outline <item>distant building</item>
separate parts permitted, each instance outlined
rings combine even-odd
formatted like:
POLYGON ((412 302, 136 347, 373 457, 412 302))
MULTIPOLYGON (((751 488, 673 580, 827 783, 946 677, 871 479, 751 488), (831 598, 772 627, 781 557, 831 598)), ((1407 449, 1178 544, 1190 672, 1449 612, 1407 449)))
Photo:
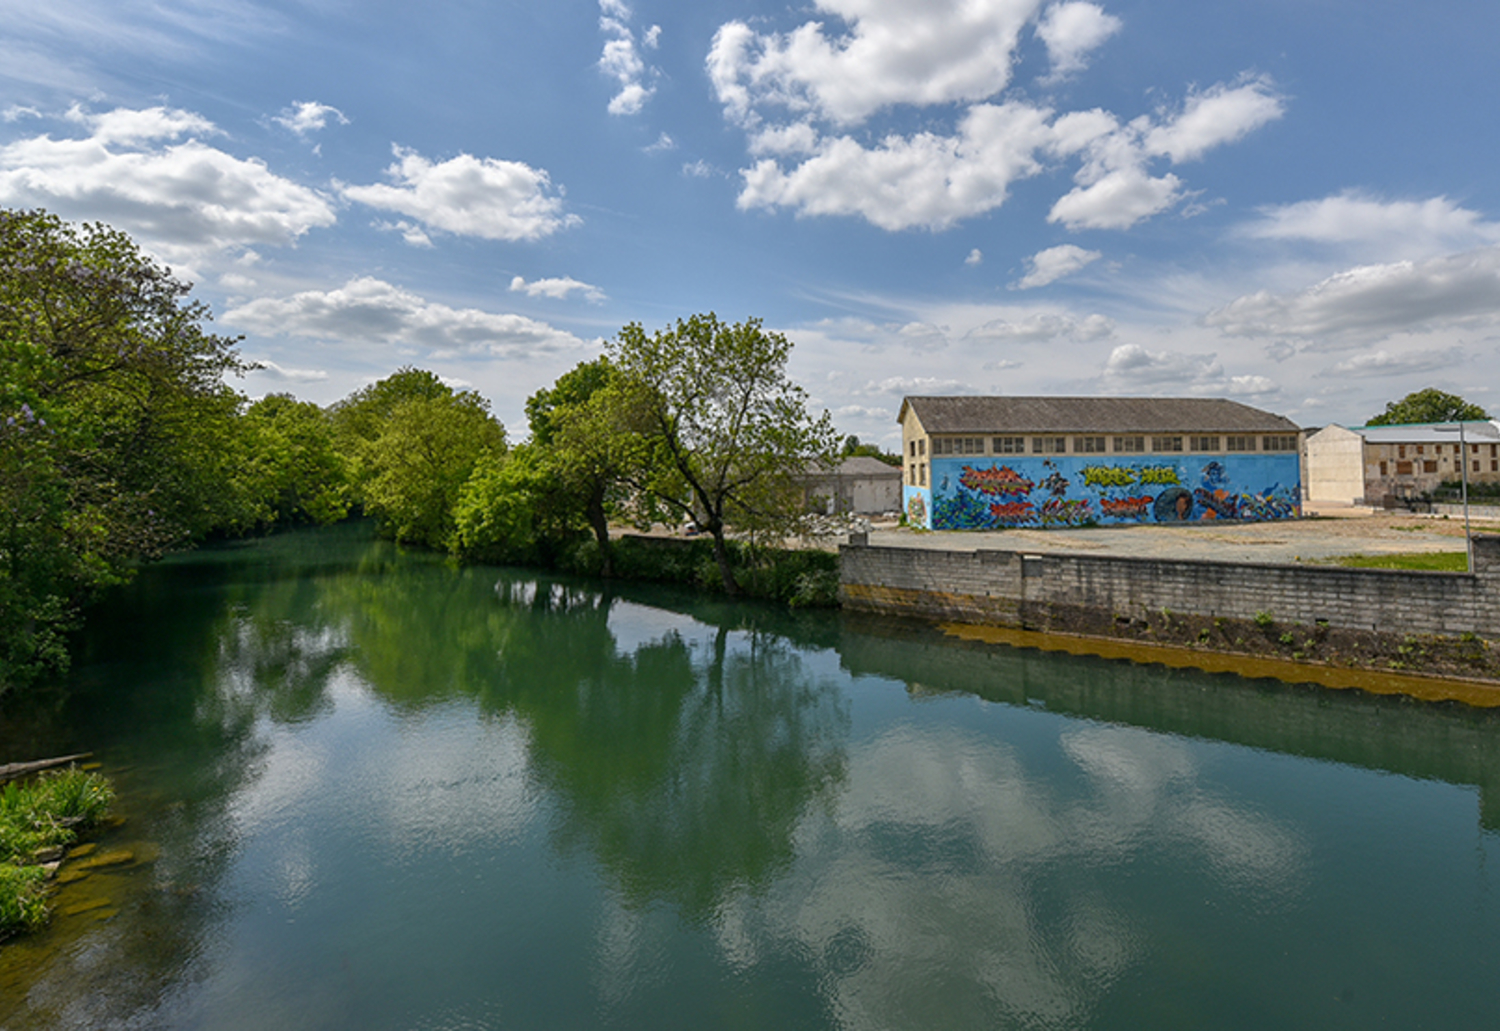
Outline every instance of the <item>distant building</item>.
POLYGON ((1197 398, 1019 397, 928 397, 905 397, 898 416, 903 432, 903 504, 909 523, 931 529, 974 529, 1128 523, 1283 519, 1300 515, 1299 427, 1286 418, 1229 400, 1197 398))
POLYGON ((1500 483, 1500 422, 1468 422, 1464 430, 1466 453, 1461 457, 1459 435, 1454 423, 1344 427, 1331 424, 1306 438, 1308 502, 1317 502, 1379 506, 1428 494, 1444 482, 1463 479, 1463 462, 1467 460, 1469 481, 1476 483, 1500 483))
POLYGON ((802 479, 809 509, 829 513, 868 515, 899 512, 902 504, 902 470, 869 456, 852 456, 843 459, 833 468, 818 466, 810 470, 802 479))

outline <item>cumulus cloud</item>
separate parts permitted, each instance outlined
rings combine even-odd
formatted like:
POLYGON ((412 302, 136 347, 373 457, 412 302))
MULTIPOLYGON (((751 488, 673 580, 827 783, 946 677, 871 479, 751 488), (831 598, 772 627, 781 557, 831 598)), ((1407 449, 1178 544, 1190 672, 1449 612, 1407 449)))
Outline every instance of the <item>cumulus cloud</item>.
POLYGON ((437 354, 459 354, 519 357, 570 350, 584 345, 576 336, 541 322, 514 314, 455 308, 427 300, 412 292, 373 277, 360 277, 330 291, 310 290, 279 298, 263 297, 228 309, 221 318, 225 324, 269 336, 288 336, 363 345, 379 343, 421 347, 437 354))
POLYGON ((647 80, 656 76, 657 70, 647 65, 640 52, 641 48, 654 49, 659 43, 660 26, 652 25, 638 37, 631 25, 633 13, 622 0, 600 0, 600 29, 607 37, 598 64, 602 72, 618 82, 618 90, 607 106, 611 115, 636 115, 654 93, 655 87, 647 84, 647 80))
POLYGON ((987 322, 969 331, 965 336, 966 340, 1001 343, 1037 343, 1060 339, 1067 339, 1084 342, 1106 338, 1113 333, 1115 326, 1113 321, 1097 313, 1078 320, 1069 315, 1039 313, 1017 321, 998 319, 987 322))
MULTIPOLYGON (((1009 85, 1022 29, 1042 6, 1038 0, 816 0, 816 10, 830 18, 807 22, 787 33, 761 32, 742 21, 726 22, 717 32, 705 64, 726 119, 744 129, 755 165, 742 171, 741 209, 786 207, 801 215, 854 215, 891 231, 920 227, 938 231, 1004 204, 1011 182, 1043 172, 1050 160, 1080 161, 1074 189, 1055 204, 1049 218, 1072 229, 1123 229, 1176 205, 1186 193, 1177 175, 1154 172, 1152 162, 1184 163, 1243 136, 1282 114, 1283 102, 1266 78, 1249 78, 1188 93, 1180 109, 1160 111, 1125 122, 1101 110, 1062 114, 1013 95, 998 103, 992 99, 1009 85), (876 114, 900 106, 924 108, 925 131, 908 134, 859 129, 876 114)), ((1070 0, 1049 7, 1036 28, 1058 76, 1083 68, 1086 56, 1120 29, 1120 22, 1093 3, 1070 0)))
POLYGON ((395 222, 379 221, 372 223, 374 228, 383 231, 399 232, 408 245, 421 248, 431 248, 435 246, 430 237, 420 226, 405 220, 399 220, 395 222))
POLYGON ((521 276, 515 276, 511 281, 509 289, 514 292, 522 292, 531 297, 546 297, 561 300, 567 299, 569 295, 576 292, 592 303, 598 303, 606 299, 604 292, 595 286, 569 277, 540 279, 528 282, 521 276))
POLYGON ((1463 347, 1441 348, 1402 354, 1392 354, 1382 349, 1352 357, 1331 367, 1327 372, 1342 377, 1373 377, 1399 375, 1403 376, 1440 370, 1451 370, 1461 365, 1464 356, 1463 347))
POLYGON ((960 380, 931 377, 894 377, 876 381, 872 380, 866 383, 859 393, 867 395, 922 396, 938 396, 976 394, 981 392, 974 384, 960 380))
POLYGON ((1205 323, 1233 336, 1318 338, 1335 345, 1353 339, 1372 339, 1403 331, 1471 321, 1492 321, 1500 316, 1500 248, 1491 247, 1425 260, 1361 266, 1330 277, 1299 293, 1278 295, 1265 291, 1243 296, 1205 316, 1205 323))
POLYGON ((668 151, 676 149, 677 144, 669 134, 663 131, 653 143, 643 148, 647 153, 651 153, 668 151))
POLYGON ((1251 238, 1378 248, 1400 257, 1426 256, 1500 242, 1500 224, 1484 221, 1478 213, 1461 207, 1442 196, 1420 201, 1410 200, 1387 201, 1356 191, 1348 191, 1334 196, 1259 209, 1260 218, 1241 227, 1240 233, 1251 238))
POLYGON ((430 229, 488 239, 514 241, 534 241, 581 222, 578 217, 564 212, 560 188, 554 188, 547 172, 522 163, 462 154, 446 161, 434 162, 411 150, 397 146, 392 148, 397 160, 386 171, 392 183, 361 186, 338 184, 344 197, 377 209, 396 212, 416 219, 430 229))
POLYGON ((1080 270, 1101 257, 1101 252, 1088 250, 1072 245, 1062 245, 1041 251, 1027 259, 1028 273, 1014 285, 1016 289, 1030 289, 1046 285, 1080 270))
POLYGON ((978 248, 973 248, 965 259, 964 264, 971 266, 977 266, 983 262, 983 252, 978 248))
POLYGON ((330 375, 324 370, 301 369, 286 367, 268 359, 252 359, 254 367, 253 373, 272 380, 290 383, 309 383, 326 381, 330 375))
POLYGON ((18 140, 0 147, 0 203, 18 207, 43 207, 67 218, 105 221, 129 232, 149 248, 172 260, 187 261, 254 244, 289 246, 313 228, 331 226, 337 220, 332 204, 322 194, 271 172, 262 160, 238 158, 197 138, 218 134, 214 124, 196 113, 163 107, 91 113, 75 106, 65 118, 87 130, 86 137, 55 139, 46 134, 18 140))
POLYGON ((296 102, 273 118, 273 121, 297 135, 302 137, 325 128, 331 118, 344 126, 349 124, 349 119, 337 108, 314 101, 296 102))
POLYGON ((1276 393, 1281 388, 1273 381, 1261 375, 1228 375, 1215 353, 1195 354, 1165 350, 1154 351, 1137 344, 1123 344, 1113 349, 1104 367, 1104 383, 1111 392, 1175 393, 1255 396, 1276 393))
POLYGON ((1085 2, 1067 2, 1055 4, 1049 8, 1039 22, 1036 31, 1038 36, 1046 45, 1052 67, 1048 80, 1056 80, 1080 71, 1086 66, 1088 55, 1121 29, 1123 23, 1120 19, 1106 13, 1096 4, 1085 2))

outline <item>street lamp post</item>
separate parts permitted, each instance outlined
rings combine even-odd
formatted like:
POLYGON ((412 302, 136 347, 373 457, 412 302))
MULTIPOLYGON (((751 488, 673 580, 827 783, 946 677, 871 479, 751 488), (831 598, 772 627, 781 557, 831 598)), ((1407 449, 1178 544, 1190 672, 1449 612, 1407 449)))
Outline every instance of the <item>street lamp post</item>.
MULTIPOLYGON (((1468 467, 1469 461, 1466 448, 1465 425, 1464 421, 1457 421, 1457 431, 1459 435, 1459 456, 1462 478, 1462 501, 1464 512, 1464 520, 1466 544, 1466 569, 1471 575, 1474 570, 1473 543, 1470 527, 1470 519, 1468 493, 1468 467)), ((1433 427, 1439 432, 1454 432, 1456 430, 1446 427, 1433 427)))

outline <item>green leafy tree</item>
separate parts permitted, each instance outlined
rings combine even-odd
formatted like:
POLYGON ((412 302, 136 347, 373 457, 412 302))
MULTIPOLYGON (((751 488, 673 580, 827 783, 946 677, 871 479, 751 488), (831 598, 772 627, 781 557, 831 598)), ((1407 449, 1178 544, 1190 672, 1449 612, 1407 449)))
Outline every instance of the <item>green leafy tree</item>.
POLYGON ((844 438, 840 450, 840 457, 872 457, 888 465, 900 467, 903 463, 900 455, 884 451, 878 445, 863 443, 858 436, 850 434, 844 438))
POLYGON ((251 503, 254 520, 261 525, 304 523, 325 524, 341 520, 349 511, 345 464, 335 445, 334 423, 328 412, 312 402, 300 401, 288 394, 270 394, 250 406, 242 419, 241 431, 246 452, 236 476, 251 503))
POLYGON ((1468 402, 1458 396, 1431 387, 1408 394, 1399 401, 1387 403, 1384 412, 1370 419, 1367 424, 1374 426, 1485 420, 1491 418, 1482 407, 1468 402))
POLYGON ((462 488, 482 461, 495 461, 505 450, 505 437, 502 425, 490 415, 487 402, 472 390, 442 396, 401 401, 391 411, 377 436, 359 448, 360 466, 364 472, 363 489, 364 510, 377 519, 383 533, 399 541, 446 549, 454 544, 455 508, 462 488))
POLYGON ((451 398, 454 392, 434 373, 406 365, 390 376, 357 391, 332 406, 330 413, 333 422, 335 449, 344 461, 351 501, 363 506, 365 488, 374 471, 366 461, 368 447, 379 437, 397 406, 408 401, 451 398))
POLYGON ((827 412, 815 420, 806 413, 806 392, 788 378, 785 372, 792 345, 784 335, 763 330, 759 319, 726 325, 711 313, 693 316, 648 336, 638 323, 625 326, 607 351, 625 381, 615 399, 640 426, 655 455, 637 473, 636 485, 667 510, 696 521, 712 536, 714 557, 726 593, 738 593, 725 543, 729 525, 775 532, 790 530, 800 516, 801 494, 794 479, 814 461, 830 461, 839 444, 827 412))
POLYGON ((206 333, 207 307, 186 297, 190 288, 142 253, 126 235, 101 225, 74 226, 42 212, 0 210, 0 539, 0 686, 26 679, 45 666, 61 666, 67 658, 60 634, 101 587, 127 579, 134 563, 245 519, 247 499, 233 481, 235 423, 242 400, 223 379, 248 368, 235 352, 235 340, 206 333))

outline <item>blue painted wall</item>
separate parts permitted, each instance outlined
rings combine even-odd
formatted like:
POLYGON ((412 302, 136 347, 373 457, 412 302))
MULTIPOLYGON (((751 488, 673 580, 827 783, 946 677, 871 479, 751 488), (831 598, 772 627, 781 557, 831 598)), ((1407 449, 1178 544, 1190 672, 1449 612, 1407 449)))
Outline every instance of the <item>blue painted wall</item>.
POLYGON ((1300 515, 1300 480, 1298 455, 1280 454, 1147 455, 1133 461, 1123 456, 974 456, 934 458, 931 463, 931 488, 904 487, 904 499, 909 523, 935 529, 988 529, 1219 520, 1266 520, 1291 518, 1300 515))

